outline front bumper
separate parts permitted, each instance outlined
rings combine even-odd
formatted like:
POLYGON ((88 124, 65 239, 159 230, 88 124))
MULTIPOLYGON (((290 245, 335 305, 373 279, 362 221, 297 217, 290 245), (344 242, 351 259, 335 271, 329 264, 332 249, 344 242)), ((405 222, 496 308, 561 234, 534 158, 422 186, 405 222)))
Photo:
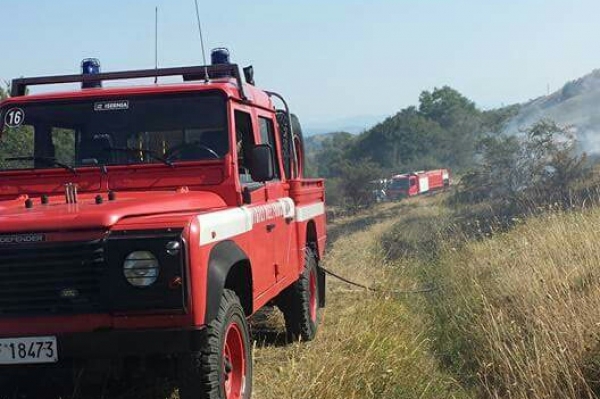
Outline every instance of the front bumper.
POLYGON ((201 349, 205 327, 200 327, 191 329, 132 330, 105 331, 65 334, 57 336, 59 360, 63 359, 114 358, 177 354, 187 353, 201 349))

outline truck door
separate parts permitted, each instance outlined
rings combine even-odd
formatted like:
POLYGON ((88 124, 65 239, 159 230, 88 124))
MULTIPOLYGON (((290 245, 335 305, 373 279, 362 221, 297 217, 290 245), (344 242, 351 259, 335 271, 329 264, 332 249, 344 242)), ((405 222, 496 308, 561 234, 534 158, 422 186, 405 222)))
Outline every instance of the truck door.
POLYGON ((416 176, 410 176, 409 179, 409 184, 408 195, 409 197, 417 195, 419 193, 418 182, 416 176))
POLYGON ((238 163, 238 175, 242 191, 246 197, 250 199, 250 203, 243 205, 248 209, 252 219, 253 226, 249 243, 246 249, 252 265, 254 296, 258 296, 272 286, 276 280, 274 266, 274 251, 273 246, 274 242, 273 235, 274 228, 271 226, 274 222, 270 220, 269 208, 266 195, 267 191, 265 183, 253 181, 250 172, 250 159, 251 149, 257 141, 255 134, 251 113, 239 110, 234 112, 235 122, 236 151, 238 163))
POLYGON ((258 121, 261 143, 270 145, 273 151, 274 162, 275 166, 275 175, 274 179, 266 183, 267 203, 272 204, 276 213, 276 217, 270 222, 271 235, 273 255, 273 264, 276 281, 280 281, 291 276, 292 270, 291 247, 293 236, 295 230, 291 217, 294 207, 293 201, 287 197, 282 183, 283 177, 282 163, 280 146, 276 139, 273 115, 258 113, 258 121))

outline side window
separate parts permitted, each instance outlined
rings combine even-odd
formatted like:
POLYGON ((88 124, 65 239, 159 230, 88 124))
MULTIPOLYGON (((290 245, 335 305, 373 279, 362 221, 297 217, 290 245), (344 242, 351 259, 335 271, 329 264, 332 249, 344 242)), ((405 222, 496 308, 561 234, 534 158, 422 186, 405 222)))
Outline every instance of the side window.
POLYGON ((275 136, 274 125, 272 120, 264 117, 259 117, 260 132, 261 140, 261 144, 268 144, 272 147, 273 159, 275 166, 275 179, 280 179, 279 161, 277 149, 275 140, 275 136))
POLYGON ((254 140, 251 115, 245 112, 239 111, 235 111, 236 146, 237 150, 239 177, 242 184, 252 183, 253 181, 250 174, 250 156, 251 150, 255 143, 254 140))

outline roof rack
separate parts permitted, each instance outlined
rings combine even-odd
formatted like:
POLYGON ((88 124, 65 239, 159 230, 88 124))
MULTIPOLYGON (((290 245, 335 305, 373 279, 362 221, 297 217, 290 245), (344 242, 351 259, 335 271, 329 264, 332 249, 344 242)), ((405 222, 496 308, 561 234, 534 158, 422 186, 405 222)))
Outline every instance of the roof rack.
POLYGON ((239 68, 237 64, 217 64, 219 65, 164 68, 102 73, 96 74, 82 74, 38 77, 22 78, 13 79, 11 86, 11 97, 25 96, 28 86, 36 85, 57 84, 81 82, 89 83, 102 81, 132 79, 169 76, 182 76, 184 81, 204 80, 207 74, 209 78, 221 78, 225 76, 230 76, 236 79, 241 99, 247 100, 244 90, 239 68))

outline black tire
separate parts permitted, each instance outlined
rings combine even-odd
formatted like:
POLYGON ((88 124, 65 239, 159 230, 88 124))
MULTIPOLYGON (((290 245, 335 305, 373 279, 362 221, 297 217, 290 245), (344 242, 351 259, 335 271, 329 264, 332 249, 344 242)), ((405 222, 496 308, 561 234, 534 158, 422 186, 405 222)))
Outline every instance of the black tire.
POLYGON ((278 305, 284 316, 286 327, 287 337, 289 341, 310 341, 315 338, 320 321, 321 313, 319 305, 320 289, 317 267, 317 259, 313 249, 307 248, 305 255, 305 264, 304 269, 298 280, 292 285, 282 292, 278 301, 278 305))
POLYGON ((208 326, 202 339, 202 350, 181 356, 179 368, 179 399, 250 399, 252 389, 252 360, 251 356, 249 332, 244 312, 237 295, 232 291, 225 288, 217 316, 208 326), (240 368, 236 363, 236 352, 243 357, 244 366, 240 368), (237 340, 244 348, 237 350, 237 340), (230 380, 231 380, 229 389, 226 382, 230 380), (226 371, 228 362, 229 372, 226 371), (226 339, 229 344, 226 348, 226 339), (227 359, 228 354, 232 359, 227 359))

